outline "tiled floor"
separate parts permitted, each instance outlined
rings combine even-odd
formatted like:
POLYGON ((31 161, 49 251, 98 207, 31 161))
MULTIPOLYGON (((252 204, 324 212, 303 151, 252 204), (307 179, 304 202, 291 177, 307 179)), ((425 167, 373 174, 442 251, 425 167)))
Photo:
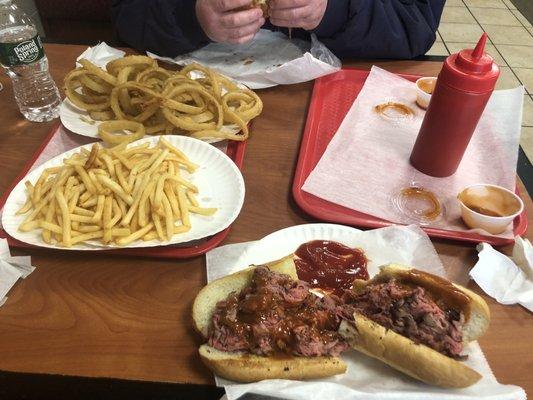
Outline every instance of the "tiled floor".
POLYGON ((487 45, 487 52, 492 55, 501 68, 501 75, 497 85, 497 89, 513 88, 522 85, 526 87, 521 145, 531 162, 533 162, 533 26, 516 8, 509 0, 447 0, 441 21, 437 41, 426 55, 447 55, 455 53, 464 48, 472 48, 484 30, 489 36, 490 44, 487 45))

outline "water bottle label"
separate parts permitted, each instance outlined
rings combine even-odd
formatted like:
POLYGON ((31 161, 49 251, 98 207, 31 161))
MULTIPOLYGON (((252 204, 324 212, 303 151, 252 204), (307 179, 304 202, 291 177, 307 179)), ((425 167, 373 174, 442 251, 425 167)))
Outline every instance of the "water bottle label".
POLYGON ((8 67, 31 64, 39 60, 44 57, 44 51, 40 37, 37 35, 31 39, 18 43, 0 43, 0 61, 3 65, 8 67))

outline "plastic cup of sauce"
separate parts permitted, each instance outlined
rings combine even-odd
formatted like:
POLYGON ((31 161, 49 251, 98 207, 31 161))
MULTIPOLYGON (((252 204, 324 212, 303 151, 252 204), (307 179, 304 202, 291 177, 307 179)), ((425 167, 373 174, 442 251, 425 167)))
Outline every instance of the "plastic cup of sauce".
POLYGON ((477 184, 468 187, 459 193, 458 198, 461 208, 462 219, 467 226, 473 229, 480 228, 492 234, 499 234, 505 231, 515 218, 523 211, 524 205, 522 201, 516 194, 509 190, 499 186, 488 184, 477 184))
POLYGON ((424 109, 428 108, 431 97, 436 85, 437 79, 436 77, 422 77, 416 81, 417 97, 416 101, 419 106, 424 109))

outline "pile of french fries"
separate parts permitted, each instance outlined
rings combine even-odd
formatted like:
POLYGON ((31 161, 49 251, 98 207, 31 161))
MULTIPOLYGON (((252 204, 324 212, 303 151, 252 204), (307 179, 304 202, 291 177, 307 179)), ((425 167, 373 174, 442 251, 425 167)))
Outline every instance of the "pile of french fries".
POLYGON ((186 155, 162 137, 153 148, 148 142, 128 148, 126 143, 107 149, 94 143, 90 151, 84 149, 63 160, 63 165, 45 169, 35 184, 26 181, 27 201, 17 214, 28 214, 18 229, 26 233, 40 228, 43 241, 47 243, 67 247, 94 240, 105 246, 114 245, 125 246, 139 240, 168 242, 177 234, 188 232, 191 228, 190 213, 213 215, 217 209, 200 207, 197 199, 198 189, 188 178, 199 167, 188 159, 186 155))

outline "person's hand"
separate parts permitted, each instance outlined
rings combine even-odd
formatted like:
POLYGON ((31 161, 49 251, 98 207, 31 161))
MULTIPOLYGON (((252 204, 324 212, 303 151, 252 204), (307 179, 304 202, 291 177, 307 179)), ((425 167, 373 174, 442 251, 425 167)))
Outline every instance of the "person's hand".
POLYGON ((274 25, 281 27, 294 28, 302 28, 306 30, 311 30, 317 27, 323 19, 327 6, 327 0, 272 0, 270 4, 270 22, 274 25))
POLYGON ((196 13, 199 23, 206 34, 213 42, 232 43, 236 44, 248 42, 253 38, 265 21, 261 10, 257 8, 238 10, 239 8, 249 6, 252 0, 197 0, 196 5, 196 13))

